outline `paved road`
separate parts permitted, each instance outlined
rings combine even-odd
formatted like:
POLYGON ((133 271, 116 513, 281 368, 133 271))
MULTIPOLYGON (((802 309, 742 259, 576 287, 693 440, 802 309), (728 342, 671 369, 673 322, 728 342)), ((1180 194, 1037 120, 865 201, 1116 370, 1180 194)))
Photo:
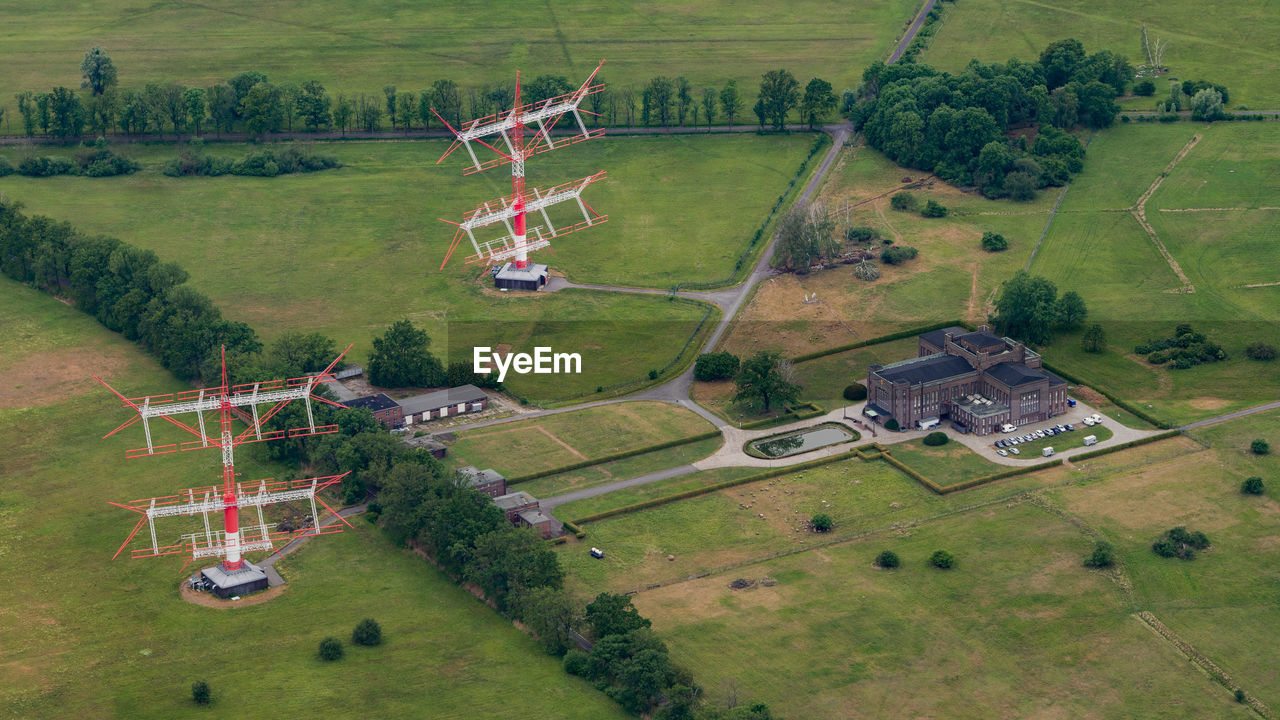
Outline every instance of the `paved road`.
MULTIPOLYGON (((281 585, 285 582, 273 565, 283 556, 291 553, 312 537, 312 535, 304 535, 294 539, 261 562, 256 564, 267 574, 270 588, 281 585)), ((346 518, 366 512, 368 507, 367 503, 338 509, 338 513, 341 517, 346 518)))
POLYGON ((892 64, 899 60, 902 55, 913 40, 924 23, 928 14, 933 8, 937 0, 928 0, 916 17, 906 33, 888 59, 887 64, 892 64))

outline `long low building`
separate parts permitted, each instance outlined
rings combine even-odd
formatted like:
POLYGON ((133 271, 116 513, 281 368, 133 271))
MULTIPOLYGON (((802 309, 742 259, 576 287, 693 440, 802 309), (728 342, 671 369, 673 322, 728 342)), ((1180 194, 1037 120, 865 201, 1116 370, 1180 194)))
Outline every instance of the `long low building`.
POLYGON ((1003 424, 1019 425, 1043 421, 1067 411, 1067 383, 1041 367, 1041 357, 1022 343, 993 335, 988 327, 982 326, 975 333, 956 326, 918 336, 918 357, 886 365, 874 364, 868 367, 867 383, 868 401, 863 413, 877 423, 884 424, 893 419, 901 429, 928 428, 948 419, 957 429, 983 435, 998 431, 1003 424))
POLYGON ((444 390, 438 391, 403 399, 399 403, 405 423, 412 424, 439 418, 484 410, 488 404, 488 396, 484 391, 473 385, 468 384, 444 390))

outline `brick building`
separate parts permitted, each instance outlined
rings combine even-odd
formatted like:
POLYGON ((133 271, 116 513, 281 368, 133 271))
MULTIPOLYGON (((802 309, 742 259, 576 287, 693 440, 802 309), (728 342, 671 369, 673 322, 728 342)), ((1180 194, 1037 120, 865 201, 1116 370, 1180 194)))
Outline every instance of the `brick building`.
POLYGON ((457 470, 456 474, 460 486, 473 488, 479 492, 491 498, 497 498, 507 494, 505 477, 492 469, 479 470, 476 466, 466 466, 457 470))
POLYGON ((389 428, 396 428, 403 424, 403 417, 400 405, 382 392, 377 394, 341 401, 341 404, 350 408, 361 408, 370 410, 383 426, 389 428))
POLYGON ((997 431, 1004 424, 1020 425, 1044 421, 1067 410, 1067 387, 1065 381, 1042 368, 1041 357, 1022 343, 992 334, 987 326, 982 326, 975 333, 956 326, 918 336, 918 357, 890 364, 869 366, 867 378, 868 401, 862 413, 881 425, 893 418, 902 429, 927 428, 948 419, 959 430, 984 435, 997 431))
POLYGON ((488 396, 484 391, 473 385, 469 384, 403 399, 399 402, 405 421, 411 425, 415 423, 449 416, 482 411, 488 406, 488 396))

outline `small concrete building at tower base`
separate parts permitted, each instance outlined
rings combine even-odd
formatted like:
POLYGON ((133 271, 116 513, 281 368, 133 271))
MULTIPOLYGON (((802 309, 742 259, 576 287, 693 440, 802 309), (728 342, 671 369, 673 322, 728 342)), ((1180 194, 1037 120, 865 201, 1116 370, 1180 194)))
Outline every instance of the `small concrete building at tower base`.
POLYGON ((546 285, 549 275, 548 265, 531 263, 525 268, 516 268, 515 263, 506 263, 494 275, 495 289, 537 291, 546 285))
POLYGON ((242 596, 268 588, 268 577, 264 571, 249 561, 245 560, 241 569, 231 572, 227 572, 222 564, 201 570, 201 577, 214 595, 223 599, 235 596, 242 596))

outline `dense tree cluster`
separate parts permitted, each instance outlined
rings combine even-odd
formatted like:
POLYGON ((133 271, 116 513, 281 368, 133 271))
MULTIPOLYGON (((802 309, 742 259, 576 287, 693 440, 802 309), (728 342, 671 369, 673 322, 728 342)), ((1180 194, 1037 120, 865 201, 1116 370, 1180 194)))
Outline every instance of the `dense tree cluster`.
POLYGON ((1067 131, 1079 125, 1098 129, 1112 124, 1119 111, 1114 99, 1133 81, 1134 71, 1126 59, 1105 50, 1088 56, 1079 41, 1065 40, 1050 44, 1036 62, 1011 61, 987 65, 973 61, 957 76, 915 63, 887 65, 878 61, 864 72, 859 98, 849 109, 849 115, 870 143, 900 164, 933 172, 954 185, 978 184, 987 196, 1029 199, 1039 187, 1061 185, 1082 168, 1084 149, 1067 131), (1030 148, 1005 136, 1011 126, 1039 125, 1039 134, 1030 148))
POLYGON ((1087 318, 1087 309, 1083 299, 1077 292, 1069 291, 1058 297, 1056 285, 1047 279, 1019 271, 1012 278, 1003 284, 996 302, 996 314, 991 318, 998 332, 1034 345, 1044 345, 1050 342, 1055 329, 1075 329, 1087 318))
POLYGON ((1194 559, 1196 552, 1206 549, 1210 546, 1210 541, 1204 533, 1199 531, 1188 531, 1184 526, 1178 526, 1167 531, 1152 547, 1153 552, 1161 557, 1170 558, 1175 557, 1186 560, 1194 559))
POLYGON ((1144 344, 1135 347, 1135 353, 1146 356, 1147 361, 1153 364, 1168 364, 1175 369, 1188 369, 1196 365, 1215 362, 1227 359, 1227 354, 1221 346, 1211 341, 1202 333, 1196 332, 1189 323, 1177 324, 1172 337, 1153 339, 1144 344))
POLYGON ((808 206, 795 206, 782 218, 777 231, 777 241, 771 263, 775 267, 784 268, 803 275, 808 273, 814 264, 840 256, 844 249, 844 243, 835 229, 834 221, 823 204, 814 203, 808 206))
POLYGON ((287 174, 312 172, 341 167, 341 163, 333 156, 318 154, 302 148, 288 147, 278 150, 269 149, 251 152, 238 160, 205 154, 201 142, 195 141, 185 147, 179 156, 165 165, 162 171, 165 175, 173 177, 188 176, 214 176, 229 175, 268 177, 287 174))
POLYGON ((701 381, 711 381, 729 379, 736 375, 740 367, 740 359, 735 355, 726 351, 700 354, 695 362, 694 371, 695 379, 701 381))
POLYGON ((225 320, 207 297, 185 285, 189 275, 175 263, 161 263, 153 251, 140 249, 112 238, 86 236, 65 223, 58 223, 41 216, 26 217, 20 210, 21 205, 0 199, 0 271, 10 278, 72 301, 80 310, 97 318, 103 325, 146 347, 164 366, 182 380, 213 379, 220 346, 226 345, 230 353, 256 354, 262 347, 253 330, 244 323, 225 320))

